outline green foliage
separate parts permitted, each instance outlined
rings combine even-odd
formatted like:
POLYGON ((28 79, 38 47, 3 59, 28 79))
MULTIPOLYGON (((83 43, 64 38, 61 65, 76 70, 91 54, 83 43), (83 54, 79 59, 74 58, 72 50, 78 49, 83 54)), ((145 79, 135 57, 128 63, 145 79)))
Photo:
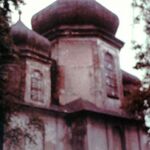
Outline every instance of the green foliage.
POLYGON ((138 69, 142 70, 145 74, 145 77, 142 82, 141 88, 137 89, 131 93, 126 97, 126 101, 124 102, 123 106, 129 113, 144 117, 144 116, 143 112, 145 108, 144 103, 145 99, 150 105, 150 0, 133 0, 132 3, 132 8, 136 10, 135 12, 137 13, 135 17, 134 18, 134 24, 141 24, 143 27, 143 35, 145 32, 145 35, 146 39, 144 43, 139 43, 136 41, 132 41, 133 49, 135 50, 137 63, 136 62, 135 68, 138 69), (143 25, 144 23, 144 27, 143 25))
MULTIPOLYGON (((10 17, 11 9, 14 5, 17 10, 20 4, 23 4, 23 0, 0 0, 0 64, 1 66, 2 62, 6 61, 6 54, 7 56, 10 55, 12 52, 12 42, 11 38, 9 34, 10 30, 10 26, 9 26, 11 19, 10 17), (1 56, 5 56, 5 58, 3 57, 1 56)), ((9 122, 9 118, 10 119, 8 114, 13 111, 14 111, 16 105, 12 102, 12 99, 8 98, 4 98, 5 93, 4 95, 5 90, 2 86, 4 80, 1 79, 5 79, 6 76, 2 76, 5 78, 1 78, 1 71, 0 74, 0 112, 1 110, 0 115, 0 149, 4 148, 3 147, 3 136, 2 138, 3 133, 4 123, 6 124, 9 122)))
POLYGON ((33 128, 36 128, 38 130, 43 131, 44 129, 43 121, 38 117, 40 116, 37 116, 37 115, 33 113, 31 117, 30 115, 28 126, 32 126, 31 125, 35 127, 33 128))
POLYGON ((20 148, 22 147, 18 147, 22 145, 20 144, 22 140, 22 136, 23 138, 25 136, 23 131, 22 131, 20 127, 16 127, 16 128, 8 130, 9 131, 5 132, 5 140, 9 140, 8 139, 10 140, 9 144, 10 148, 12 145, 17 145, 15 146, 20 148))
POLYGON ((11 18, 10 20, 11 7, 14 6, 15 6, 16 10, 17 9, 19 8, 19 4, 23 4, 23 0, 0 0, 0 55, 10 52, 11 52, 12 48, 11 47, 11 39, 9 33, 10 30, 9 25, 11 18))
MULTIPOLYGON (((12 50, 12 41, 10 35, 9 36, 10 29, 9 25, 10 21, 10 16, 9 18, 11 11, 11 9, 14 5, 16 9, 18 9, 20 4, 23 4, 24 3, 23 0, 0 0, 0 62, 3 62, 1 57, 2 55, 11 54, 12 50)), ((1 80, 5 78, 6 77, 2 78, 1 77, 1 71, 0 73, 0 107, 2 107, 1 110, 4 110, 4 107, 6 110, 6 104, 10 104, 11 103, 6 100, 3 103, 2 101, 4 94, 2 93, 6 90, 2 88, 3 86, 2 87, 3 80, 1 80)), ((3 58, 4 60, 7 58, 3 58)))
POLYGON ((138 10, 138 15, 137 13, 134 19, 134 23, 137 24, 137 23, 139 24, 144 22, 144 32, 146 36, 146 40, 145 43, 140 44, 135 41, 133 41, 133 50, 134 48, 137 52, 136 59, 137 57, 137 63, 135 67, 137 69, 142 69, 146 71, 146 77, 148 73, 149 74, 150 74, 149 70, 150 66, 150 58, 149 60, 150 56, 150 0, 133 0, 132 5, 134 8, 134 9, 138 10))
POLYGON ((11 7, 9 7, 13 5, 12 4, 16 7, 14 8, 18 8, 20 6, 18 5, 22 3, 23 5, 24 1, 22 0, 0 0, 0 5, 3 10, 5 13, 6 16, 11 10, 11 7))
POLYGON ((0 53, 8 52, 10 48, 10 42, 11 44, 10 40, 11 42, 9 35, 9 21, 8 17, 5 12, 3 8, 0 7, 0 53))
MULTIPOLYGON (((43 122, 38 116, 33 113, 34 114, 30 114, 31 117, 27 118, 29 119, 26 123, 25 121, 23 126, 21 123, 17 123, 16 124, 16 120, 13 119, 13 117, 17 117, 18 119, 22 119, 18 117, 20 116, 19 115, 12 113, 11 115, 11 119, 7 125, 7 127, 5 131, 4 138, 5 143, 11 148, 13 147, 15 149, 25 149, 23 148, 24 144, 23 144, 27 139, 31 145, 36 145, 38 144, 36 140, 37 136, 35 131, 42 131, 43 133, 43 129, 44 127, 43 122), (13 126, 11 125, 14 124, 13 126)), ((21 120, 19 121, 21 122, 21 120)))
POLYGON ((150 107, 150 88, 143 88, 141 89, 137 89, 133 91, 125 98, 123 105, 123 107, 128 113, 137 117, 143 118, 144 116, 143 112, 146 108, 145 104, 144 106, 144 101, 146 101, 150 107))

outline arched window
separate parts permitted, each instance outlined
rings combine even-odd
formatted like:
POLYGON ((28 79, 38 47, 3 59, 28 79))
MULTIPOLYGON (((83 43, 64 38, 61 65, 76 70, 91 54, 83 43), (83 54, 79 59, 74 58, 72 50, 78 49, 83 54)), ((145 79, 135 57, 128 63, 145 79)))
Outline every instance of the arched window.
POLYGON ((43 76, 41 72, 37 70, 34 70, 31 75, 31 98, 34 102, 35 101, 43 102, 43 76))
POLYGON ((113 56, 109 53, 107 53, 109 52, 105 53, 104 64, 105 69, 106 87, 107 96, 114 97, 118 97, 117 85, 116 74, 115 64, 113 56))

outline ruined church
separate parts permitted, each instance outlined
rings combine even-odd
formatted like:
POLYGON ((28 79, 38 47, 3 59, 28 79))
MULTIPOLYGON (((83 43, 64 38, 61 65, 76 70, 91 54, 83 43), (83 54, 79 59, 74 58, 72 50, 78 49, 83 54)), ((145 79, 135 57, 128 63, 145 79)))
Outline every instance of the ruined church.
POLYGON ((116 15, 94 0, 56 0, 56 1, 34 15, 31 20, 32 26, 32 30, 28 29, 20 20, 11 27, 11 36, 13 40, 13 52, 10 56, 5 56, 1 71, 8 76, 4 80, 6 85, 5 90, 10 94, 6 95, 13 100, 14 99, 21 108, 11 116, 10 123, 10 127, 5 129, 9 134, 9 138, 6 139, 3 145, 3 150, 148 150, 146 135, 143 129, 143 123, 139 120, 128 115, 124 111, 121 107, 126 95, 139 85, 139 80, 132 75, 120 69, 119 58, 119 53, 124 44, 121 40, 117 39, 115 35, 119 25, 119 20, 116 15))

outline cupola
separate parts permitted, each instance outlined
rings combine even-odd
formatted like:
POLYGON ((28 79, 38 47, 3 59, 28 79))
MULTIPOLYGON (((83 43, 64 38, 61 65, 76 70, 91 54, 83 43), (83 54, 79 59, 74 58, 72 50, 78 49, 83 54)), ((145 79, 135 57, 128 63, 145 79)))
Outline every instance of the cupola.
POLYGON ((51 92, 50 94, 51 88, 50 70, 51 66, 51 57, 50 42, 45 38, 34 31, 33 31, 29 29, 19 20, 16 24, 12 26, 10 33, 12 37, 14 44, 13 46, 18 50, 19 57, 21 69, 21 76, 20 91, 19 89, 21 100, 25 103, 33 105, 40 107, 44 107, 48 108, 50 106, 51 100, 51 92))
POLYGON ((83 101, 87 101, 94 104, 98 107, 119 112, 123 93, 122 86, 122 77, 119 64, 119 51, 123 45, 123 42, 116 38, 115 34, 119 25, 119 20, 116 15, 94 0, 58 0, 53 3, 33 16, 32 21, 32 29, 45 37, 50 40, 52 45, 51 50, 51 56, 54 61, 53 67, 55 71, 52 77, 55 82, 52 89, 53 101, 59 101, 60 105, 65 105, 70 103, 78 99, 82 99, 83 101))
POLYGON ((100 4, 94 0, 57 0, 46 8, 42 10, 33 16, 32 21, 32 26, 35 31, 41 34, 45 33, 50 30, 64 25, 72 26, 79 25, 92 25, 112 35, 114 35, 116 32, 119 24, 119 20, 117 16, 113 13, 100 4))
POLYGON ((21 49, 31 50, 34 51, 48 55, 50 49, 50 45, 49 41, 45 38, 38 34, 34 31, 31 30, 24 25, 20 19, 18 22, 11 27, 11 31, 10 33, 12 37, 14 44, 21 49))

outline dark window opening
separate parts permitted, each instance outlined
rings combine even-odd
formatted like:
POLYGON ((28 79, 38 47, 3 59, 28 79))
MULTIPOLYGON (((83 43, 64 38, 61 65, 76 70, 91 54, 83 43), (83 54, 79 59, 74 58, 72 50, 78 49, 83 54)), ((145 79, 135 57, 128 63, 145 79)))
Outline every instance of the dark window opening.
POLYGON ((111 97, 118 98, 118 94, 117 85, 116 73, 115 64, 113 56, 109 53, 106 53, 105 56, 104 60, 105 62, 104 61, 105 72, 106 84, 106 88, 107 96, 111 97))
POLYGON ((36 70, 34 70, 31 75, 31 98, 34 102, 35 101, 43 102, 43 77, 42 73, 36 70))

